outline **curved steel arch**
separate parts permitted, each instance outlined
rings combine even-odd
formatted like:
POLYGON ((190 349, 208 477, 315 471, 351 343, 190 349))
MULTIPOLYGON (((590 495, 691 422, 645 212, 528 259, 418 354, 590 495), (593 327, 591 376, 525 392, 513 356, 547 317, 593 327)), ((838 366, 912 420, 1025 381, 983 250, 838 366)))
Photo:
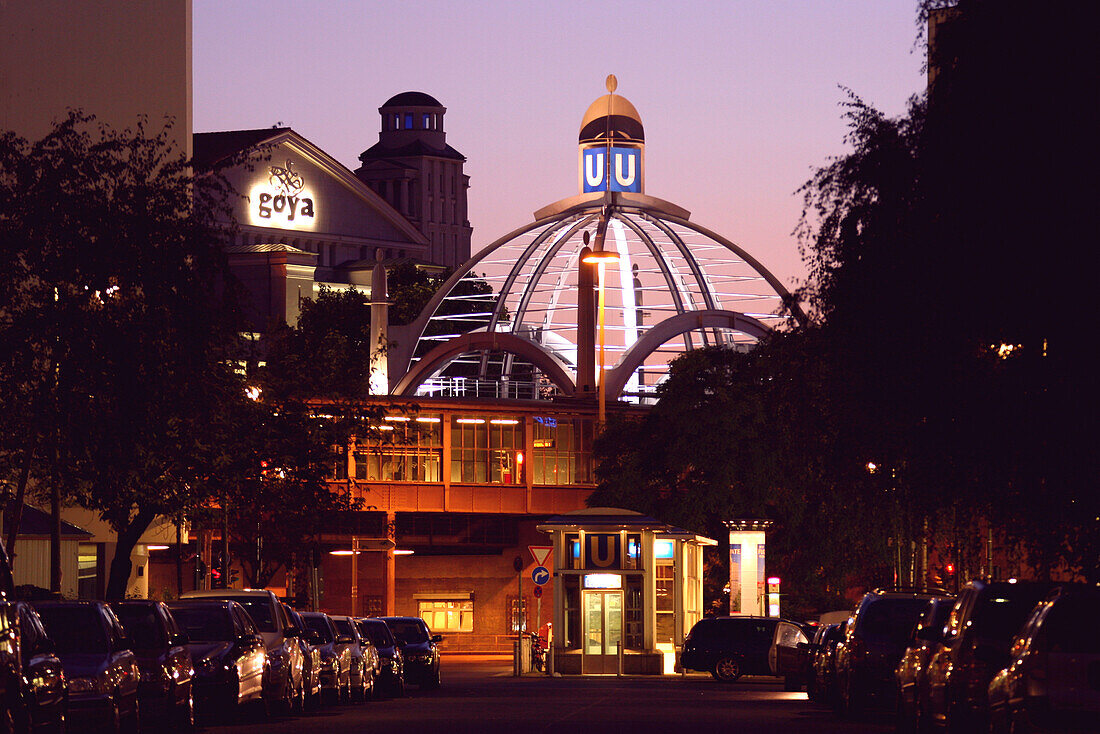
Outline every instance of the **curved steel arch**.
POLYGON ((664 343, 685 332, 703 328, 722 328, 731 329, 752 336, 758 340, 770 333, 769 327, 755 318, 734 311, 718 310, 706 310, 683 313, 666 319, 654 325, 631 347, 623 354, 618 364, 607 372, 606 394, 608 399, 615 400, 620 396, 631 375, 642 365, 647 357, 664 343))
POLYGON ((410 368, 417 344, 419 343, 432 316, 449 293, 477 264, 501 247, 508 244, 514 239, 549 222, 545 219, 526 224, 499 238, 475 254, 455 271, 435 293, 422 310, 416 320, 409 325, 407 333, 409 338, 405 340, 405 348, 399 355, 398 364, 404 373, 410 368))
MULTIPOLYGON (((742 248, 714 231, 670 214, 665 214, 662 218, 710 238, 736 254, 768 283, 790 309, 793 317, 804 326, 807 322, 807 317, 792 295, 769 270, 742 248)), ((642 212, 643 217, 657 225, 656 218, 646 212, 642 212)))
POLYGON ((503 351, 523 357, 543 371, 547 378, 568 396, 575 394, 575 385, 568 366, 555 355, 536 343, 523 337, 507 332, 475 331, 455 337, 434 348, 419 361, 416 366, 405 374, 391 394, 401 396, 413 396, 420 385, 439 369, 460 355, 486 350, 503 351))

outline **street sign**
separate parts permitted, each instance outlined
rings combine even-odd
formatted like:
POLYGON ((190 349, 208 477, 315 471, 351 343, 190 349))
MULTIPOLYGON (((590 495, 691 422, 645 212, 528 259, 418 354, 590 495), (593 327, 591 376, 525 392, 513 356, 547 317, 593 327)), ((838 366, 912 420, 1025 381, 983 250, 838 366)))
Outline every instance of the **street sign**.
POLYGON ((540 586, 549 582, 551 577, 550 571, 545 567, 541 565, 532 570, 532 579, 534 583, 540 586))
POLYGON ((553 547, 551 546, 529 546, 529 550, 533 557, 537 566, 543 566, 547 565, 547 560, 552 553, 553 547))
POLYGON ((533 592, 534 596, 537 599, 541 598, 542 594, 543 594, 543 590, 542 586, 535 585, 533 592))

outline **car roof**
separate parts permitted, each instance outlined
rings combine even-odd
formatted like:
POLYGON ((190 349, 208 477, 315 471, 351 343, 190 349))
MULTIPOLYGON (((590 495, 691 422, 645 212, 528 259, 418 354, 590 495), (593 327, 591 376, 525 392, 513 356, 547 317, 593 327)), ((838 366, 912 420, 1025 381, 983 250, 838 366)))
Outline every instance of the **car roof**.
POLYGON ((253 596, 257 597, 270 598, 275 596, 273 592, 267 589, 233 589, 228 589, 198 590, 186 592, 181 595, 180 599, 211 598, 224 598, 253 596))

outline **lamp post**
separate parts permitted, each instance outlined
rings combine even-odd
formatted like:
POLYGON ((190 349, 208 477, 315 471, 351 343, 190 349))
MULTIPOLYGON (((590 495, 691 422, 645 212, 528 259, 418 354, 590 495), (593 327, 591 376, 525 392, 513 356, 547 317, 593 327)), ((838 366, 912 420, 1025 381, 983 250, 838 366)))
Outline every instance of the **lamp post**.
MULTIPOLYGON (((606 274, 605 265, 609 263, 617 263, 620 259, 617 251, 605 249, 606 232, 610 214, 610 206, 605 206, 599 219, 592 251, 583 258, 583 262, 597 265, 597 279, 598 299, 597 303, 599 355, 598 388, 598 422, 601 429, 606 421, 606 389, 605 380, 606 376, 605 355, 605 278, 606 274)), ((583 235, 584 244, 588 246, 590 237, 587 231, 583 235)))

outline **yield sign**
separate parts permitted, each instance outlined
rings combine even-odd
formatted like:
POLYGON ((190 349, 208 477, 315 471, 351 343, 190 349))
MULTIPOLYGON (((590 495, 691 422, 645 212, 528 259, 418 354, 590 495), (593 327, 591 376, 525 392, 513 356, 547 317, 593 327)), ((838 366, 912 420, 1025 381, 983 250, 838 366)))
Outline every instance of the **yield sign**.
POLYGON ((529 546, 529 550, 533 557, 537 566, 547 566, 546 562, 549 556, 551 555, 553 548, 552 546, 529 546))

